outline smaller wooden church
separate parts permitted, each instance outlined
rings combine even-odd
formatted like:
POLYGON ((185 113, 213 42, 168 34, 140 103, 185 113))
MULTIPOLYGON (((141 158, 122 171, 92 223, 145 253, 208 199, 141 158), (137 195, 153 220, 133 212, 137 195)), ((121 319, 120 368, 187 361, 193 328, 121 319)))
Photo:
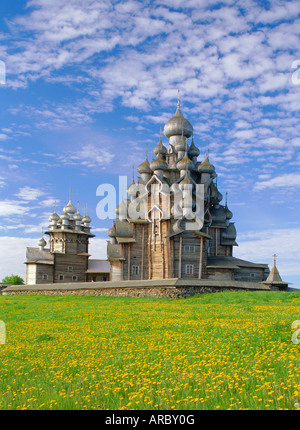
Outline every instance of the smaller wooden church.
POLYGON ((63 212, 60 217, 55 210, 49 219, 50 223, 49 228, 45 233, 49 238, 49 248, 46 248, 47 242, 43 236, 38 243, 39 248, 28 247, 26 254, 26 284, 30 285, 37 284, 81 282, 92 281, 90 282, 104 281, 108 281, 110 274, 110 265, 108 261, 104 260, 91 260, 89 252, 89 240, 94 237, 90 228, 91 219, 88 215, 82 216, 76 209, 70 199, 69 203, 64 207, 63 212))

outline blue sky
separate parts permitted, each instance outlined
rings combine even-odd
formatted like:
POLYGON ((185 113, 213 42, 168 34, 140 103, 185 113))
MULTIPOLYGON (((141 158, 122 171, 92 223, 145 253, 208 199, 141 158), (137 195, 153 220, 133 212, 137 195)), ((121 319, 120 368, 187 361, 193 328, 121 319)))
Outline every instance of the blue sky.
POLYGON ((276 1, 269 2, 249 0, 234 1, 174 0, 157 1, 61 0, 16 0, 0 3, 0 60, 6 64, 6 82, 0 85, 0 278, 13 272, 25 276, 25 246, 35 246, 48 222, 55 200, 59 214, 72 188, 72 202, 82 211, 87 202, 96 238, 91 243, 93 258, 106 258, 106 230, 112 225, 110 220, 100 221, 96 215, 97 198, 96 189, 102 183, 118 184, 118 175, 126 175, 131 182, 132 168, 143 162, 147 144, 149 154, 158 141, 160 129, 175 112, 179 87, 182 113, 194 126, 194 141, 201 151, 199 161, 204 158, 207 141, 210 149, 210 158, 218 174, 218 186, 223 195, 228 191, 228 204, 233 213, 238 233, 235 256, 272 265, 272 254, 278 254, 278 267, 282 277, 300 288, 300 154, 300 124, 299 117, 300 95, 300 1, 276 1))

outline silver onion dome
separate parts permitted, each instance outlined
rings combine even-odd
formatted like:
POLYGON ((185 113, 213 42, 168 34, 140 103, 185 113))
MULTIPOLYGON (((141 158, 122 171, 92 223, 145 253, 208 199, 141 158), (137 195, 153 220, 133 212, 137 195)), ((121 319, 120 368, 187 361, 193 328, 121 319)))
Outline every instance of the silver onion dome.
POLYGON ((154 149, 153 152, 157 157, 157 155, 164 156, 167 154, 167 148, 162 144, 161 139, 154 149))
POLYGON ((82 222, 85 224, 87 224, 91 223, 91 218, 87 215, 86 215, 82 218, 82 222))
POLYGON ((164 170, 168 168, 167 163, 159 156, 157 156, 157 158, 151 161, 150 166, 150 167, 153 171, 158 170, 164 170))
POLYGON ((43 236, 38 242, 38 246, 42 248, 43 248, 45 247, 47 243, 44 238, 43 236))
POLYGON ((127 190, 127 194, 130 196, 136 196, 137 188, 136 184, 135 183, 134 179, 132 179, 132 183, 130 185, 127 190))
POLYGON ((70 218, 71 217, 67 214, 69 213, 64 212, 63 213, 60 217, 61 220, 69 220, 70 218))
POLYGON ((137 172, 141 174, 145 173, 150 174, 152 173, 152 171, 150 167, 150 165, 148 161, 147 156, 146 157, 143 163, 137 167, 137 172))
POLYGON ((206 157, 206 158, 198 167, 198 171, 202 173, 207 173, 211 174, 215 172, 215 168, 209 161, 208 157, 206 157))
POLYGON ((76 213, 76 209, 74 205, 72 204, 71 200, 70 200, 67 205, 66 205, 64 209, 66 213, 68 213, 70 215, 74 215, 76 213))
POLYGON ((58 214, 54 211, 52 215, 49 217, 49 221, 51 222, 52 221, 58 221, 60 218, 58 214))
POLYGON ((107 231, 107 235, 110 237, 116 237, 116 231, 115 226, 113 226, 107 231))
POLYGON ((188 150, 188 155, 191 157, 198 157, 200 153, 200 150, 194 145, 194 141, 192 139, 192 142, 188 150))
POLYGON ((190 170, 192 168, 193 164, 192 160, 185 154, 184 157, 179 160, 176 164, 177 169, 182 170, 190 170))
POLYGON ((189 121, 183 117, 182 112, 181 114, 179 103, 178 103, 176 112, 174 116, 165 124, 164 129, 164 133, 167 138, 169 138, 172 136, 178 136, 182 135, 188 138, 193 135, 193 128, 189 121))
POLYGON ((187 147, 187 143, 186 139, 184 139, 183 133, 182 131, 182 136, 180 140, 176 143, 175 144, 175 148, 177 152, 182 151, 186 151, 187 147))
POLYGON ((77 221, 82 221, 83 217, 82 216, 78 211, 74 216, 74 220, 77 221))

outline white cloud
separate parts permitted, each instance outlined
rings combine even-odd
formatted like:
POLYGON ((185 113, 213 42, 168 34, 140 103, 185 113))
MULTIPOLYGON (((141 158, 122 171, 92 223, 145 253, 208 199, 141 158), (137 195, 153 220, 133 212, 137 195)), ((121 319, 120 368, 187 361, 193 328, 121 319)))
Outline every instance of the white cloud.
POLYGON ((26 246, 37 246, 38 239, 11 237, 3 236, 5 237, 0 237, 0 257, 1 261, 0 270, 0 280, 9 275, 14 274, 21 276, 25 282, 26 274, 26 268, 24 263, 26 259, 26 246))
POLYGON ((89 258, 96 259, 106 259, 107 257, 107 240, 109 239, 94 238, 90 240, 89 252, 92 256, 89 258))
POLYGON ((293 139, 292 138, 291 143, 292 145, 298 147, 300 147, 300 137, 298 137, 293 139))
POLYGON ((28 201, 32 201, 37 200, 37 199, 45 194, 45 192, 39 189, 28 186, 27 186, 20 188, 19 191, 15 196, 18 197, 23 200, 28 201))
POLYGON ((59 200, 54 198, 49 198, 45 199, 39 202, 40 205, 44 207, 52 207, 58 203, 59 203, 59 200))
MULTIPOLYGON (((179 84, 186 93, 186 99, 218 97, 233 93, 225 87, 233 80, 242 81, 258 78, 257 83, 250 84, 250 88, 263 92, 284 87, 288 75, 278 71, 277 56, 278 45, 273 38, 286 41, 289 47, 299 45, 296 16, 297 3, 291 2, 281 8, 273 2, 268 11, 255 2, 247 1, 243 15, 233 1, 226 1, 222 8, 213 9, 215 2, 185 1, 154 3, 143 3, 127 1, 116 4, 91 0, 83 3, 79 0, 72 0, 70 8, 59 3, 36 0, 29 3, 32 8, 27 14, 15 18, 8 23, 14 31, 15 41, 11 43, 20 51, 6 57, 11 71, 16 70, 16 78, 10 84, 24 86, 31 80, 40 78, 54 81, 64 78, 56 73, 66 66, 76 66, 76 75, 95 87, 89 90, 90 95, 98 89, 98 108, 103 105, 110 110, 112 100, 121 96, 125 106, 148 110, 150 100, 167 100, 168 92, 179 84), (270 23, 273 18, 276 27, 262 26, 261 31, 253 30, 252 22, 270 23), (88 59, 105 51, 105 61, 90 64, 88 59), (18 40, 18 30, 35 37, 18 40), (295 21, 288 25, 277 23, 279 17, 295 21), (117 46, 122 49, 114 51, 117 46)), ((62 108, 55 118, 57 126, 61 126, 65 120, 62 108)), ((81 120, 87 120, 89 115, 84 111, 81 120)), ((47 109, 42 109, 41 116, 47 117, 47 109)), ((73 112, 74 121, 79 113, 73 112)), ((74 85, 74 76, 69 76, 74 85)), ((290 64, 284 69, 287 73, 290 64)))
POLYGON ((65 154, 60 156, 59 158, 64 164, 77 165, 81 165, 90 168, 107 166, 112 160, 116 156, 113 152, 108 149, 89 143, 91 144, 85 144, 82 148, 72 151, 72 153, 65 154))
POLYGON ((278 137, 268 137, 270 138, 260 140, 260 143, 262 146, 267 145, 265 146, 282 147, 286 145, 286 144, 285 140, 278 137))
POLYGON ((19 215, 23 216, 24 215, 28 215, 31 209, 31 207, 29 206, 25 206, 25 205, 24 201, 23 203, 17 200, 4 200, 0 201, 0 216, 6 217, 14 215, 19 215))
POLYGON ((254 186, 254 190, 262 190, 267 188, 271 188, 275 190, 279 187, 280 188, 284 187, 285 188, 291 188, 300 187, 300 174, 294 173, 286 173, 288 174, 283 174, 273 178, 261 182, 257 182, 254 186))
POLYGON ((300 249, 299 245, 300 241, 300 228, 294 228, 288 229, 283 228, 281 229, 272 229, 263 231, 259 230, 255 231, 251 231, 245 234, 239 235, 237 239, 239 245, 235 250, 234 255, 239 258, 259 263, 265 263, 269 264, 271 269, 273 260, 272 256, 275 252, 278 256, 277 266, 282 277, 285 275, 300 275, 300 269, 299 265, 300 257, 300 249))
POLYGON ((2 188, 6 186, 6 183, 4 178, 2 177, 0 177, 0 188, 2 188))
POLYGON ((258 87, 261 93, 264 93, 268 91, 274 91, 282 88, 287 87, 288 80, 290 79, 290 73, 276 73, 278 74, 274 75, 271 73, 267 73, 263 75, 262 79, 258 81, 258 87))
POLYGON ((247 139, 247 140, 252 139, 255 135, 255 134, 254 130, 249 130, 249 129, 247 130, 241 130, 237 131, 234 133, 234 137, 238 138, 247 139))

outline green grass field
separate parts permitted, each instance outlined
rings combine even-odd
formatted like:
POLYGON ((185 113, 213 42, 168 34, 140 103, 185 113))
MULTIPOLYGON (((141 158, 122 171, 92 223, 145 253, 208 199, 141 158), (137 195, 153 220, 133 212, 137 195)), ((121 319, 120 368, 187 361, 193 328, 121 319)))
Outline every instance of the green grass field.
POLYGON ((300 292, 227 292, 200 295, 185 299, 176 300, 120 297, 41 296, 0 296, 0 319, 6 323, 6 344, 0 344, 0 409, 179 409, 295 409, 300 401, 300 345, 292 342, 292 322, 300 319, 300 292))

